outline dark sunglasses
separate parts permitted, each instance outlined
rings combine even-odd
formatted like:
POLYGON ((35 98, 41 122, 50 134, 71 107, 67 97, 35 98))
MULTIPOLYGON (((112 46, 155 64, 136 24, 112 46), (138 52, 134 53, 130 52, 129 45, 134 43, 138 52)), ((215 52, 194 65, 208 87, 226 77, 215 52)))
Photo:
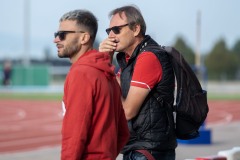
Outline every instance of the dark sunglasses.
POLYGON ((66 34, 71 33, 86 33, 83 31, 57 31, 59 32, 55 32, 54 35, 55 38, 58 36, 61 41, 65 39, 66 35, 66 34))
POLYGON ((116 26, 109 28, 106 29, 107 34, 109 35, 112 30, 114 33, 115 34, 119 34, 121 29, 129 24, 123 24, 125 25, 116 26))

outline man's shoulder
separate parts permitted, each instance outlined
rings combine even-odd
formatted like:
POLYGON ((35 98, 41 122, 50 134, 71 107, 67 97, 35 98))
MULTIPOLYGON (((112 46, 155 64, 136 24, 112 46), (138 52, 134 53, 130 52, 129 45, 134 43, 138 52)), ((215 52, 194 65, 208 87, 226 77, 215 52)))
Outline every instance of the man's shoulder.
POLYGON ((148 44, 141 50, 144 51, 149 51, 154 53, 159 52, 166 52, 166 51, 163 46, 160 45, 156 43, 152 44, 148 44))
POLYGON ((91 77, 92 80, 94 77, 97 77, 97 73, 99 72, 97 68, 92 67, 88 65, 75 65, 74 67, 73 65, 69 72, 69 75, 76 77, 84 78, 89 77, 91 77))
POLYGON ((140 54, 139 55, 137 58, 138 59, 143 59, 141 58, 148 59, 156 59, 157 58, 155 53, 151 51, 146 51, 148 50, 144 51, 140 54))

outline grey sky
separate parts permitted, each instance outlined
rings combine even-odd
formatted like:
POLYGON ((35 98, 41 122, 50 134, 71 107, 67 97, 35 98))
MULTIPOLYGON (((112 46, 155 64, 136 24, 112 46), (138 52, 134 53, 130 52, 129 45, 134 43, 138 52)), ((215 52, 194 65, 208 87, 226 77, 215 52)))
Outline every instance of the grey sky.
MULTIPOLYGON (((52 52, 54 58, 57 55, 55 46, 53 42, 53 34, 58 28, 58 20, 64 13, 74 9, 87 9, 93 12, 99 20, 99 29, 97 39, 101 41, 106 37, 105 28, 108 28, 109 22, 108 13, 114 8, 130 4, 134 4, 138 6, 142 12, 147 24, 147 34, 149 34, 158 41, 161 45, 171 45, 174 43, 177 36, 181 35, 190 46, 195 50, 196 42, 196 22, 197 12, 201 10, 201 52, 204 53, 209 52, 215 42, 222 38, 226 40, 228 47, 232 47, 236 40, 240 39, 240 12, 239 8, 240 4, 240 0, 164 0, 150 0, 146 1, 142 0, 101 0, 97 1, 75 0, 28 0, 30 3, 30 51, 31 57, 41 58, 44 48, 49 47, 52 52)), ((24 47, 24 4, 25 0, 1 0, 0 11, 0 58, 23 57, 24 47)))

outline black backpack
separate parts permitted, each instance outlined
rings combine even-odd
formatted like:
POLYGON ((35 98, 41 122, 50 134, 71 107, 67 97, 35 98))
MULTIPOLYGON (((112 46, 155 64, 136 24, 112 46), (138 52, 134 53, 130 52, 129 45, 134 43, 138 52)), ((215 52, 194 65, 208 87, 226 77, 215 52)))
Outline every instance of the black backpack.
POLYGON ((171 47, 161 47, 165 49, 170 56, 172 61, 173 67, 177 82, 177 92, 175 109, 176 115, 176 132, 177 138, 182 139, 191 139, 195 138, 199 136, 199 128, 204 122, 207 116, 209 110, 207 100, 207 91, 203 90, 195 74, 189 65, 181 54, 175 48, 171 47))
MULTIPOLYGON (((158 46, 146 46, 146 50, 150 51, 152 50, 159 49, 159 47, 167 52, 172 62, 174 72, 176 79, 177 84, 176 95, 176 104, 174 105, 175 123, 175 127, 176 135, 178 139, 186 140, 195 138, 199 136, 199 129, 204 122, 207 116, 209 110, 207 100, 207 91, 203 90, 198 79, 193 71, 182 55, 176 49, 172 47, 158 46)), ((158 95, 161 94, 161 90, 158 94, 156 91, 153 95, 158 99, 158 95)))

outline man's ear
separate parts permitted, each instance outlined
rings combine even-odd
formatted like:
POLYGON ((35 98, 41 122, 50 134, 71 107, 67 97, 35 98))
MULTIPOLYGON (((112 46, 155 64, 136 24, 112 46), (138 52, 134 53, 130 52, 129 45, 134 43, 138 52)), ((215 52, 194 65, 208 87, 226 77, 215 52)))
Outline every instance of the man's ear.
POLYGON ((81 38, 81 44, 85 44, 89 42, 91 37, 90 36, 88 33, 83 33, 80 38, 81 38))
POLYGON ((133 29, 134 33, 134 36, 138 36, 140 34, 141 26, 138 24, 134 26, 134 31, 133 29))

